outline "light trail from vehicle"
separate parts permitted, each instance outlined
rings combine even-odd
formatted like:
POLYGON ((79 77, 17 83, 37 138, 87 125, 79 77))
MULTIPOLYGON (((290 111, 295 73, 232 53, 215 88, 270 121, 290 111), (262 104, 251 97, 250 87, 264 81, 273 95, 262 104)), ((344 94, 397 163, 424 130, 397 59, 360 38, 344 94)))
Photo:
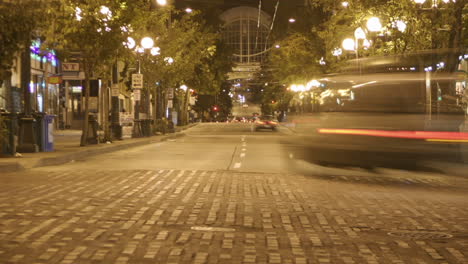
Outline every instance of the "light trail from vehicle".
POLYGON ((322 134, 329 134, 352 135, 370 136, 379 137, 400 138, 415 139, 419 139, 435 141, 436 140, 451 140, 464 141, 468 141, 468 133, 458 132, 448 132, 426 131, 397 131, 375 130, 351 129, 318 129, 318 132, 322 134))

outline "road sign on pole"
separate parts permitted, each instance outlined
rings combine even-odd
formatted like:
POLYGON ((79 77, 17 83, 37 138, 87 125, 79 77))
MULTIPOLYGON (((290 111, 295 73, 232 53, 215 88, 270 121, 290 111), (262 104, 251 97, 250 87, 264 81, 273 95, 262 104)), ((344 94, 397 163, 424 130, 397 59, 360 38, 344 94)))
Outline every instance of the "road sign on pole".
POLYGON ((143 89, 143 74, 132 74, 132 88, 135 89, 143 89))
POLYGON ((111 96, 118 96, 120 95, 120 91, 119 86, 118 84, 113 84, 111 88, 111 96))

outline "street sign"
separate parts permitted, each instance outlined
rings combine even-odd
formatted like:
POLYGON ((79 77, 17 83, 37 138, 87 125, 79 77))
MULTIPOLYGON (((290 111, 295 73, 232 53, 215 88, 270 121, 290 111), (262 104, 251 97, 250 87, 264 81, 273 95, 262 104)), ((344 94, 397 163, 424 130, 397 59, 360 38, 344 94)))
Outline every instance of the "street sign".
POLYGON ((52 77, 48 77, 48 83, 51 84, 60 84, 61 82, 61 77, 59 76, 50 76, 52 77))
POLYGON ((119 84, 118 86, 118 84, 113 84, 111 88, 111 96, 117 96, 117 98, 120 94, 119 84))
POLYGON ((62 71, 67 72, 78 72, 80 71, 80 67, 79 63, 62 63, 62 71))
POLYGON ((132 88, 135 89, 143 89, 143 74, 132 74, 132 88))
POLYGON ((119 124, 122 126, 131 126, 134 120, 134 117, 131 113, 121 112, 119 114, 119 124))
POLYGON ((136 101, 140 101, 141 97, 141 91, 140 89, 136 89, 133 91, 134 95, 134 100, 136 101))
POLYGON ((172 88, 168 88, 167 93, 167 99, 172 100, 174 97, 174 89, 172 88))

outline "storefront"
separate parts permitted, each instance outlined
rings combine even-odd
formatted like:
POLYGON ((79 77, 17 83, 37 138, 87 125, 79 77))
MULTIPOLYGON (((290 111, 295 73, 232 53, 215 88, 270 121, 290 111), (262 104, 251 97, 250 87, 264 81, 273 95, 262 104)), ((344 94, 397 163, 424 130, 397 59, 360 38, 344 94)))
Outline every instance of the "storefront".
POLYGON ((59 96, 60 82, 55 81, 51 81, 51 77, 57 77, 59 74, 58 60, 54 51, 42 51, 40 45, 40 41, 34 41, 31 47, 31 79, 29 87, 31 99, 31 109, 36 112, 45 113, 52 115, 59 115, 59 96))

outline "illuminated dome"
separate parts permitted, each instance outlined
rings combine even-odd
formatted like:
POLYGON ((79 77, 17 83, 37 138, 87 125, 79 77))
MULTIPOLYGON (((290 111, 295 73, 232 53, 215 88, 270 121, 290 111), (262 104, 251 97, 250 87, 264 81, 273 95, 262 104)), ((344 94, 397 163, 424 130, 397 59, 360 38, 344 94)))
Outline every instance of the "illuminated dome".
POLYGON ((222 14, 221 18, 225 23, 223 34, 223 39, 230 47, 234 52, 235 63, 246 64, 261 63, 266 53, 270 46, 267 42, 267 37, 271 23, 271 19, 269 15, 262 11, 260 13, 260 26, 258 29, 258 22, 259 10, 256 8, 244 6, 231 9, 222 14))

